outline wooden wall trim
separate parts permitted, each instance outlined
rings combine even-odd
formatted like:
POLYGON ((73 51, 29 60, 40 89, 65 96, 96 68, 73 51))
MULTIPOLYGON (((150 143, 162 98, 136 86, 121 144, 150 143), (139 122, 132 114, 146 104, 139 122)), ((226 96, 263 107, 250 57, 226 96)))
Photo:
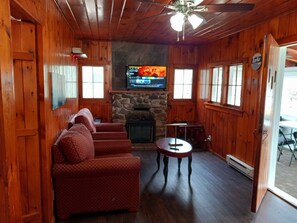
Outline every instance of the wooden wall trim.
POLYGON ((297 42, 297 34, 289 36, 288 36, 278 39, 277 41, 280 46, 292 44, 296 44, 297 42))
POLYGON ((1 195, 0 204, 0 222, 6 223, 9 222, 21 222, 22 211, 20 201, 21 200, 19 174, 17 156, 17 152, 15 128, 15 111, 13 86, 14 82, 12 66, 13 67, 12 55, 10 9, 10 0, 0 0, 0 19, 1 23, 0 28, 0 37, 1 41, 0 48, 1 55, 0 66, 0 141, 1 139, 0 148, 0 197, 1 195))
POLYGON ((33 61, 34 59, 34 55, 33 53, 21 52, 13 52, 13 59, 16 60, 22 60, 33 61))
POLYGON ((244 112, 244 111, 238 109, 233 107, 227 106, 225 106, 209 102, 205 102, 205 108, 208 109, 216 111, 230 114, 236 116, 242 116, 244 112))

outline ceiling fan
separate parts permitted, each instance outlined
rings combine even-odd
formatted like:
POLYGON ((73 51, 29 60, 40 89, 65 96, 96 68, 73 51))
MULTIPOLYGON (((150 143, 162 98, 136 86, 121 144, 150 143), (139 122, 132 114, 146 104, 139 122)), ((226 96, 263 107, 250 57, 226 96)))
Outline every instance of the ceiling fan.
MULTIPOLYGON (((206 21, 202 15, 208 12, 214 13, 212 12, 235 12, 242 11, 240 12, 248 11, 252 10, 255 5, 248 3, 241 3, 219 4, 202 4, 203 0, 176 0, 169 4, 164 4, 157 2, 153 0, 137 0, 144 3, 148 3, 160 6, 170 10, 169 12, 161 13, 161 14, 146 18, 147 19, 170 15, 174 15, 170 19, 171 26, 175 31, 179 32, 183 31, 183 40, 184 38, 185 22, 188 21, 192 25, 193 29, 195 29, 202 24, 206 22, 206 21)), ((178 41, 179 39, 179 33, 178 35, 178 41)))

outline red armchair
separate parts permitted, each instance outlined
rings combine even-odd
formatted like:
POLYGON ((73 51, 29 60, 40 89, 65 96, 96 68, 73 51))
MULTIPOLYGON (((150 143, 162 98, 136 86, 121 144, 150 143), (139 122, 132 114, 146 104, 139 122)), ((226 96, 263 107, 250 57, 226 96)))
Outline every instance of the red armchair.
POLYGON ((93 141, 90 133, 84 125, 76 124, 69 130, 63 130, 53 146, 53 165, 52 170, 54 191, 55 195, 55 208, 56 214, 59 219, 63 219, 68 218, 71 214, 124 209, 131 211, 137 211, 139 206, 140 198, 140 158, 136 157, 131 154, 131 144, 130 140, 107 140, 93 141))
POLYGON ((88 108, 83 108, 75 115, 72 118, 68 124, 68 130, 75 123, 80 123, 84 124, 91 133, 94 140, 111 139, 127 139, 128 137, 123 123, 98 123, 94 122, 94 120, 93 116, 88 108))

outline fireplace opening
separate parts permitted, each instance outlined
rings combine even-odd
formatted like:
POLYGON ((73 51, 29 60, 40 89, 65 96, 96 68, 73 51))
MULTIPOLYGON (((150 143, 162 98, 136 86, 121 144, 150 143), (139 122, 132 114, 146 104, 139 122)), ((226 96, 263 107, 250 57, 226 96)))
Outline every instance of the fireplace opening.
POLYGON ((139 106, 135 106, 133 111, 129 112, 130 113, 126 115, 126 128, 128 133, 129 139, 130 139, 132 143, 150 143, 155 141, 155 121, 153 116, 148 107, 139 106))

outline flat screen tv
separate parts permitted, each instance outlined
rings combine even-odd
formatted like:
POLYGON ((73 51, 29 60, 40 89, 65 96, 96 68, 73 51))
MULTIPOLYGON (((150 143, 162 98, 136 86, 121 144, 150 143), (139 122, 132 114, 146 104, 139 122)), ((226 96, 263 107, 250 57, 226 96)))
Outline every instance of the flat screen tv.
POLYGON ((166 66, 158 66, 136 65, 130 65, 128 66, 127 67, 127 89, 166 89, 166 66))

